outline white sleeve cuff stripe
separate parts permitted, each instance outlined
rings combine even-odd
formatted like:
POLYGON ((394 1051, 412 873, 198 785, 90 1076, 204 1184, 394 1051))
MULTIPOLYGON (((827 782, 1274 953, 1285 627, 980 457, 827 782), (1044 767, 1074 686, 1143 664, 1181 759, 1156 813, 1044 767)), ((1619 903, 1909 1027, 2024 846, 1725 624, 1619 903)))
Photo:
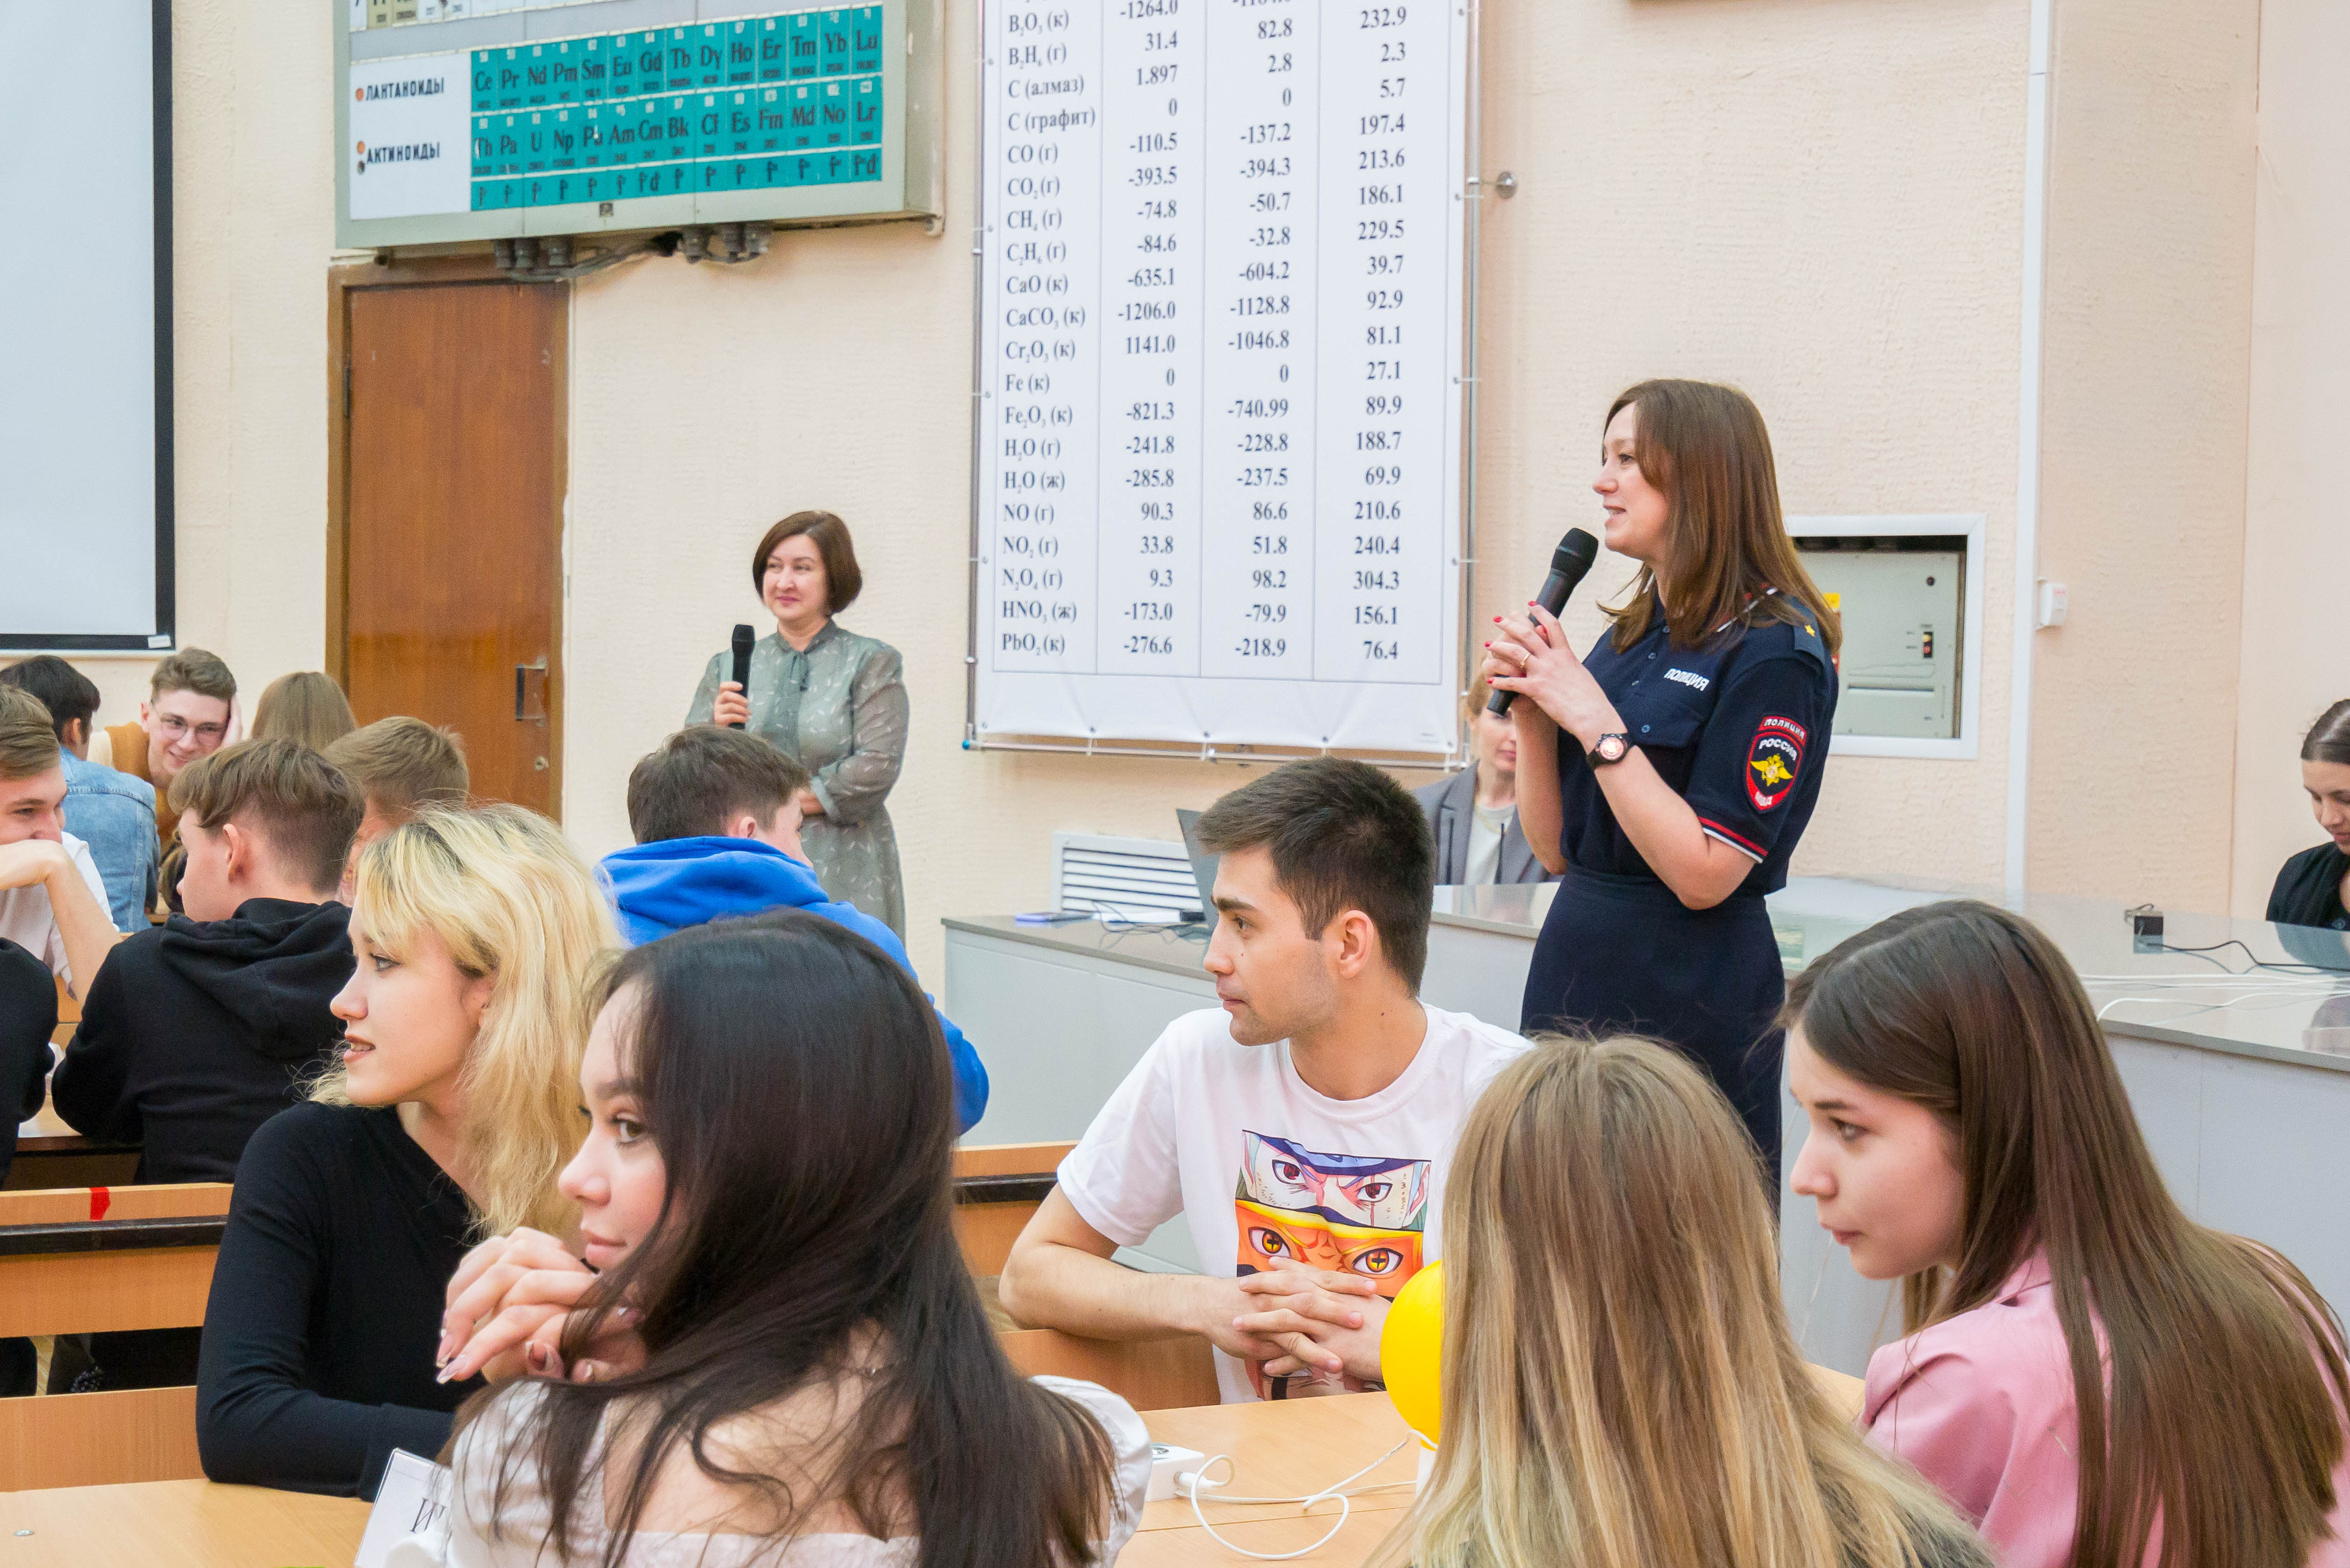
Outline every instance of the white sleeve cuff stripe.
POLYGON ((1709 826, 1701 826, 1707 836, 1732 848, 1758 865, 1762 863, 1764 857, 1755 853, 1749 847, 1709 826))

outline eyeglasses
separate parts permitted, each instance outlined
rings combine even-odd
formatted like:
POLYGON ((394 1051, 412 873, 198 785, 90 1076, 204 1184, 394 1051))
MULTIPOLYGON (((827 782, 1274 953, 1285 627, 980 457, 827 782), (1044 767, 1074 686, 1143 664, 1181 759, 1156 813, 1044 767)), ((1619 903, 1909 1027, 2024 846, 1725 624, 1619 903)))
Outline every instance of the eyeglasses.
POLYGON ((215 744, 224 736, 226 726, 224 722, 210 722, 192 726, 180 716, 166 713, 156 716, 160 727, 165 735, 177 742, 192 732, 198 740, 208 744, 215 744))

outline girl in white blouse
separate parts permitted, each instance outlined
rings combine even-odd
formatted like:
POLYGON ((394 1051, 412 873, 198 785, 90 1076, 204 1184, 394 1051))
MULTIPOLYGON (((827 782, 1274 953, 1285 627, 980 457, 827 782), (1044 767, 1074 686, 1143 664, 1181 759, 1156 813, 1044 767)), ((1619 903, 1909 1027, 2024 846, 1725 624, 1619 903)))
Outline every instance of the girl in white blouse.
POLYGON ((999 1348, 953 1236, 950 1187, 954 1119, 950 1062, 932 1009, 889 957, 830 921, 788 912, 700 928, 631 950, 613 971, 580 1072, 587 1140, 561 1179, 583 1214, 577 1251, 539 1232, 522 1231, 476 1248, 452 1285, 442 1376, 507 1377, 460 1416, 446 1542, 409 1543, 461 1568, 640 1564, 661 1568, 1064 1568, 1112 1562, 1138 1524, 1151 1463, 1149 1436, 1129 1405, 1090 1383, 1018 1377, 999 1348))

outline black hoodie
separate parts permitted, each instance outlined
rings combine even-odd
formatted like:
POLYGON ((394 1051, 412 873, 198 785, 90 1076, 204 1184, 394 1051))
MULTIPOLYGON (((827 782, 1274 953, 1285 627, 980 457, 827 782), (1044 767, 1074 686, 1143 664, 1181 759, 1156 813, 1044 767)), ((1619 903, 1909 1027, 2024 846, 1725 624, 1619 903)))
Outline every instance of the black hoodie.
POLYGON ((353 972, 346 906, 256 898, 243 903, 230 919, 201 923, 175 914, 165 926, 131 935, 109 954, 91 987, 78 1030, 50 1080, 51 1104, 68 1123, 84 1135, 144 1145, 137 1180, 154 1183, 232 1180, 247 1139, 264 1122, 301 1097, 297 1082, 343 1033, 328 1005, 353 972))
POLYGON ((44 1081, 51 1062, 49 1040, 56 1028, 57 992, 46 963, 14 942, 0 938, 0 1111, 8 1120, 0 1132, 0 1179, 5 1179, 14 1158, 18 1121, 37 1112, 41 1104, 44 1081))

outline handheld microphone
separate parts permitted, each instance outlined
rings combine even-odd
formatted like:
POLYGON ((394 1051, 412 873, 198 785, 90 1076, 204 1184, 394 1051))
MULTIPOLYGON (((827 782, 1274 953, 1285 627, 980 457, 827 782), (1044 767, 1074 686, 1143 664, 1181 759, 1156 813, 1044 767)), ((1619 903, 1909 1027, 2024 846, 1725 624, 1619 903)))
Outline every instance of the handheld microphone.
MULTIPOLYGON (((1536 597, 1536 602, 1555 618, 1596 559, 1597 541, 1592 534, 1580 528, 1572 528, 1563 536, 1553 554, 1549 573, 1536 597)), ((1489 701, 1488 711, 1499 715, 1506 715, 1516 693, 1495 690, 1489 701)))
MULTIPOLYGON (((751 658, 756 637, 754 628, 748 624, 736 624, 732 633, 733 680, 740 687, 747 701, 751 658)), ((743 722, 737 722, 728 726, 736 729, 746 728, 743 722)))

